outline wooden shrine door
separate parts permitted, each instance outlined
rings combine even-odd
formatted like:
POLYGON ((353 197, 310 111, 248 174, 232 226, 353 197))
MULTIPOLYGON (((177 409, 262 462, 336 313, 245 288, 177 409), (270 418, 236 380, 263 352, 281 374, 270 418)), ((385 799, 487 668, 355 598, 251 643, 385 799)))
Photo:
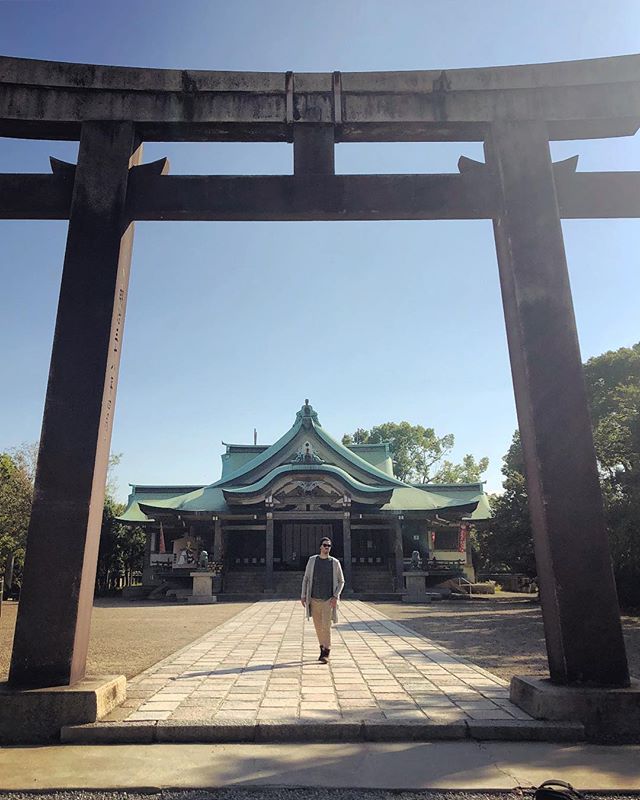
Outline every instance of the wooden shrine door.
POLYGON ((322 537, 330 537, 335 544, 333 537, 333 527, 331 522, 282 522, 282 552, 281 557, 283 566, 288 569, 304 569, 310 555, 319 553, 319 544, 322 537))

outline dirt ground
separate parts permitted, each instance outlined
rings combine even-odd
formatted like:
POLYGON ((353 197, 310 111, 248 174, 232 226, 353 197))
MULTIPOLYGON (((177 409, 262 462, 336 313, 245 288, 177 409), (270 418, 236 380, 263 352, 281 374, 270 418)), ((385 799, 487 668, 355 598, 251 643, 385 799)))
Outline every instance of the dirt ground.
MULTIPOLYGON (((172 603, 157 603, 98 599, 94 605, 87 668, 87 674, 122 674, 130 678, 202 636, 211 629, 224 622, 246 607, 248 603, 228 603, 194 606, 172 603)), ((0 619, 0 682, 7 679, 18 603, 5 601, 0 619)))
MULTIPOLYGON (((547 674, 543 628, 539 604, 529 599, 490 598, 467 602, 437 602, 424 605, 412 605, 397 603, 375 603, 386 616, 424 635, 505 679, 515 674, 547 674)), ((190 606, 172 603, 135 602, 119 600, 98 600, 94 606, 87 672, 91 674, 124 674, 129 678, 202 636, 246 607, 247 603, 224 603, 206 606, 190 606)), ((7 678, 17 607, 15 602, 5 602, 0 620, 0 682, 7 678)), ((640 678, 640 617, 622 616, 631 674, 640 678)))
MULTIPOLYGON (((415 605, 396 603, 374 603, 386 616, 427 637, 508 681, 514 675, 548 675, 543 625, 539 603, 535 600, 523 599, 512 595, 507 599, 498 597, 465 602, 436 602, 426 605, 415 605)), ((640 677, 640 617, 623 615, 622 620, 630 672, 633 677, 640 677)))

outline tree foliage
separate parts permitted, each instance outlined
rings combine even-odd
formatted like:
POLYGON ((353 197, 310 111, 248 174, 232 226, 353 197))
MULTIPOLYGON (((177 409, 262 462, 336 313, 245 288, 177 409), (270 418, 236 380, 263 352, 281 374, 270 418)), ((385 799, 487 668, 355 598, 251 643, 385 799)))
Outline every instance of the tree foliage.
MULTIPOLYGON (((640 606, 640 342, 632 347, 608 352, 588 360, 584 367, 584 376, 594 435, 594 441, 600 474, 611 553, 620 599, 626 606, 640 606)), ((535 569, 523 461, 519 435, 516 431, 511 446, 504 459, 504 493, 492 499, 494 515, 490 530, 478 533, 478 544, 483 568, 491 570, 508 569, 534 575, 535 569)))
MULTIPOLYGON (((14 556, 14 581, 20 584, 25 554, 27 535, 29 524, 38 448, 38 443, 29 443, 0 454, 0 572, 10 558, 14 556)), ((145 533, 139 528, 131 529, 117 522, 115 518, 124 511, 124 506, 117 503, 114 496, 117 488, 112 469, 120 462, 121 454, 111 454, 109 461, 109 468, 106 486, 98 565, 97 585, 101 588, 110 588, 115 585, 116 578, 123 577, 125 583, 130 583, 133 573, 141 568, 144 549, 145 533)))
POLYGON ((512 444, 503 459, 502 473, 504 477, 502 494, 491 496, 490 501, 493 516, 490 527, 476 530, 475 541, 479 552, 481 569, 491 572, 512 572, 523 573, 532 577, 536 574, 536 570, 523 461, 519 432, 513 434, 512 444))
POLYGON ((97 569, 96 588, 98 592, 107 592, 131 584, 135 573, 142 570, 145 544, 145 531, 139 527, 132 528, 117 521, 117 517, 125 511, 125 506, 116 502, 108 493, 105 498, 97 569))
POLYGON ((471 454, 466 454, 460 464, 456 464, 448 460, 444 460, 432 477, 430 482, 439 483, 468 483, 479 482, 483 473, 487 470, 489 463, 488 457, 483 457, 476 461, 475 457, 471 454))
POLYGON ((610 546, 619 596, 623 604, 640 607, 640 342, 631 347, 610 351, 589 360, 585 366, 585 377, 594 433, 594 442, 599 464, 610 546))
POLYGON ((15 557, 14 574, 18 580, 23 566, 27 533, 29 523, 33 489, 33 474, 30 450, 25 446, 8 452, 0 453, 0 569, 4 569, 5 565, 12 555, 15 557))
POLYGON ((389 442, 391 451, 394 473, 400 480, 417 483, 440 482, 468 482, 477 481, 488 465, 488 458, 483 458, 477 463, 472 455, 465 456, 463 463, 457 465, 444 459, 450 452, 454 444, 454 434, 447 434, 441 437, 437 436, 434 429, 420 425, 412 425, 408 422, 404 421, 399 423, 388 422, 375 426, 369 430, 359 428, 352 434, 344 434, 342 441, 345 445, 389 442))

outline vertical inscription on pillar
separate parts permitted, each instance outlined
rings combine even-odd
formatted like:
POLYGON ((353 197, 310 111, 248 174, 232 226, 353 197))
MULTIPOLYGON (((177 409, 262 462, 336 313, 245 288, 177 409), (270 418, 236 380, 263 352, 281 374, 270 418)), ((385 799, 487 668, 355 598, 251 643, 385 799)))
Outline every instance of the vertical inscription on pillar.
POLYGON ((84 678, 103 504, 123 331, 133 232, 124 212, 130 165, 140 159, 140 150, 135 151, 135 131, 133 123, 83 122, 75 178, 40 446, 22 589, 9 680, 15 686, 48 686, 73 684, 84 678))

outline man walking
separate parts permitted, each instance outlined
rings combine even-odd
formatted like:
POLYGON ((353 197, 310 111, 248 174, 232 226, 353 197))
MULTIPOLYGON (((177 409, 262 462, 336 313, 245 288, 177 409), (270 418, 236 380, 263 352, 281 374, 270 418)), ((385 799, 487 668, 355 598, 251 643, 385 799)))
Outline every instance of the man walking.
POLYGON ((310 557, 307 564, 302 584, 301 597, 301 604, 305 606, 307 618, 312 616, 320 648, 319 662, 327 664, 331 647, 331 622, 338 622, 337 609, 338 601, 344 585, 344 578, 339 559, 330 556, 331 540, 326 537, 321 540, 319 554, 310 557))

